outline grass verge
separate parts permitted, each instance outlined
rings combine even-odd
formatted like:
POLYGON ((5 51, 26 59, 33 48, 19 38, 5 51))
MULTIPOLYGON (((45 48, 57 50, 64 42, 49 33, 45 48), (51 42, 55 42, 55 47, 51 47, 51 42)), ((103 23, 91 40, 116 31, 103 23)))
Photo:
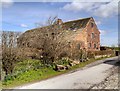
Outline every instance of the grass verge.
MULTIPOLYGON (((109 58, 107 57, 103 57, 105 58, 93 59, 88 60, 90 61, 82 62, 78 65, 73 66, 68 70, 57 72, 59 71, 54 71, 53 68, 48 68, 36 69, 32 69, 20 74, 17 76, 11 79, 10 78, 6 81, 3 81, 2 83, 2 87, 3 89, 10 88, 14 88, 14 87, 26 84, 30 83, 29 84, 43 80, 53 77, 63 74, 69 72, 78 68, 80 68, 84 67, 89 64, 102 59, 109 58)), ((22 67, 26 67, 24 63, 22 63, 22 66, 19 66, 21 67, 24 66, 22 67)), ((31 61, 34 61, 32 60, 31 59, 29 63, 32 64, 31 61)), ((37 62, 34 63, 37 64, 37 62)))

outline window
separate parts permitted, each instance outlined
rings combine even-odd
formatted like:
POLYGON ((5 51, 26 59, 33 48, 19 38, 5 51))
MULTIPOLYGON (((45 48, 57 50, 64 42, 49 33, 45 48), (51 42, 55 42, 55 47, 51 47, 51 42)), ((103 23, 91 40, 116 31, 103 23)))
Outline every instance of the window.
POLYGON ((91 38, 94 38, 95 37, 93 32, 91 35, 91 38))
POLYGON ((95 26, 93 25, 95 24, 91 23, 91 27, 95 26))
POLYGON ((96 48, 96 44, 94 44, 94 48, 96 48))

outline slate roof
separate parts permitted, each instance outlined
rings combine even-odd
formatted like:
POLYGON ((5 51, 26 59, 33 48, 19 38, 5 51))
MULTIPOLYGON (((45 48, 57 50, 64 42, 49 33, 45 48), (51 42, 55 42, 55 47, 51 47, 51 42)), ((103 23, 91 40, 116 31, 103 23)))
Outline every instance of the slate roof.
POLYGON ((78 29, 85 28, 87 24, 92 17, 88 17, 90 18, 85 18, 71 21, 66 22, 62 24, 66 30, 71 30, 78 29))
MULTIPOLYGON (((92 17, 88 17, 90 18, 85 18, 71 21, 65 22, 64 22, 61 24, 59 25, 61 25, 63 30, 66 30, 62 32, 69 32, 67 33, 64 34, 71 35, 72 36, 73 34, 73 38, 77 32, 81 32, 79 31, 76 32, 72 31, 70 33, 69 30, 77 30, 78 29, 82 31, 83 29, 84 28, 85 28, 87 24, 92 17)), ((25 32, 20 36, 19 36, 18 40, 21 41, 26 41, 31 40, 32 37, 33 39, 36 38, 38 39, 36 40, 39 40, 39 36, 42 36, 43 33, 41 33, 45 31, 44 30, 48 31, 53 29, 50 28, 52 27, 50 26, 54 27, 54 25, 53 25, 49 26, 46 26, 33 29, 29 30, 25 32)), ((65 35, 63 35, 67 37, 64 38, 71 38, 69 37, 65 35)), ((61 27, 60 30, 59 32, 61 32, 61 27)), ((58 27, 57 30, 59 30, 58 27)))
MULTIPOLYGON (((64 30, 74 30, 81 29, 81 30, 86 27, 87 24, 92 17, 87 17, 89 18, 84 18, 76 20, 65 22, 64 22, 60 25, 63 27, 60 27, 64 30)), ((28 29, 25 33, 34 33, 38 31, 39 31, 39 32, 43 30, 48 29, 52 26, 55 26, 53 25, 49 26, 46 26, 33 29, 29 30, 28 29)), ((24 35, 24 33, 22 34, 24 35)))

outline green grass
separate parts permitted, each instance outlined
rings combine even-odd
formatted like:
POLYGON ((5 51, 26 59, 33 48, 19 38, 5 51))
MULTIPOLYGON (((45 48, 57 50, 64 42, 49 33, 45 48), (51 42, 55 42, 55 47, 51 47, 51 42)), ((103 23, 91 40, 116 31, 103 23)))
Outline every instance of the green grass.
POLYGON ((45 79, 61 74, 63 73, 61 72, 54 71, 52 67, 45 67, 41 64, 40 60, 34 60, 28 59, 30 60, 25 60, 22 62, 20 62, 15 66, 14 71, 12 75, 9 75, 5 78, 7 79, 2 82, 2 87, 4 88, 8 88, 17 86, 28 83, 33 82, 39 81, 45 79))
POLYGON ((58 72, 54 71, 55 70, 48 68, 50 69, 46 68, 41 70, 40 69, 36 70, 30 70, 26 72, 25 72, 22 74, 21 74, 14 79, 12 80, 7 80, 7 82, 3 82, 3 87, 12 87, 27 83, 34 81, 42 80, 43 79, 47 79, 49 77, 53 77, 51 76, 57 75, 58 72))
POLYGON ((57 72, 59 71, 54 71, 52 67, 46 68, 48 67, 43 67, 40 61, 41 60, 26 60, 23 62, 19 62, 16 66, 14 70, 14 75, 12 78, 11 76, 7 78, 7 80, 2 82, 2 87, 5 88, 10 88, 15 87, 21 85, 27 84, 28 83, 32 83, 42 80, 50 78, 61 74, 66 73, 70 71, 75 70, 75 69, 84 67, 89 64, 93 62, 97 61, 101 59, 105 59, 106 57, 105 58, 95 59, 97 60, 93 59, 88 60, 90 61, 82 62, 78 65, 73 66, 68 70, 57 72), (16 72, 18 73, 15 73, 16 72))

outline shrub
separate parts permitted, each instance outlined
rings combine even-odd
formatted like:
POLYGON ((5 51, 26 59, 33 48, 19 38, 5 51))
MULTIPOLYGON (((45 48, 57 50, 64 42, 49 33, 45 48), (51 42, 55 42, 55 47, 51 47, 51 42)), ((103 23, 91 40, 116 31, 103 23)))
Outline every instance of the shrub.
POLYGON ((95 56, 103 56, 104 55, 108 56, 111 55, 109 56, 115 55, 114 51, 112 50, 105 50, 101 51, 93 51, 95 52, 88 51, 87 57, 90 58, 95 58, 95 56))
POLYGON ((70 58, 65 57, 61 59, 57 61, 56 60, 56 64, 63 65, 67 65, 73 60, 68 59, 70 58))
POLYGON ((102 51, 96 51, 94 52, 95 56, 102 55, 114 55, 114 51, 112 50, 106 50, 102 51))
POLYGON ((91 59, 89 58, 95 58, 95 56, 93 52, 88 51, 87 56, 87 58, 91 59))
POLYGON ((13 76, 11 75, 6 75, 4 79, 4 81, 13 80, 13 76))

